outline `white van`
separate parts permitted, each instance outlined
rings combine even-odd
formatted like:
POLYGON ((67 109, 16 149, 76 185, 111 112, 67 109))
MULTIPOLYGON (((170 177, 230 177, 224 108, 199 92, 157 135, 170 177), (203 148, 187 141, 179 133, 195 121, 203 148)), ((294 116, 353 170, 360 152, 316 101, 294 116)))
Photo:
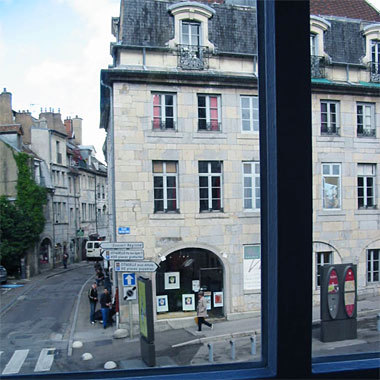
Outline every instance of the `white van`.
POLYGON ((101 241, 87 241, 86 244, 86 256, 87 260, 101 260, 103 259, 101 255, 101 249, 100 244, 103 242, 101 241))

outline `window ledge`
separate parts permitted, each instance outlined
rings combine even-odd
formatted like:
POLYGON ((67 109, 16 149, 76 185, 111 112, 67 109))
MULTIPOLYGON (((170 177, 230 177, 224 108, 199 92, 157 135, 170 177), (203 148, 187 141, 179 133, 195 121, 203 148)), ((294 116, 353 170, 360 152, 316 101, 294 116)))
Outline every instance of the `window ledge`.
POLYGON ((193 138, 198 139, 227 139, 227 134, 217 131, 197 131, 197 133, 193 135, 193 138))
POLYGON ((339 135, 318 135, 316 138, 317 142, 344 142, 344 137, 339 135))
POLYGON ((220 213, 215 212, 215 213, 210 212, 206 212, 204 213, 196 214, 195 219, 225 219, 230 217, 230 214, 220 213))
POLYGON ((155 214, 149 214, 149 219, 152 220, 184 220, 184 216, 180 214, 174 213, 159 213, 155 214))
POLYGON ((238 218, 260 218, 260 211, 243 211, 245 212, 240 212, 237 214, 238 218))
POLYGON ((354 215, 370 215, 368 214, 376 215, 380 214, 380 210, 377 208, 370 208, 366 209, 359 209, 354 212, 354 215))
POLYGON ((242 131, 241 134, 238 135, 237 138, 238 139, 259 140, 259 132, 253 131, 255 132, 248 132, 242 131))
POLYGON ((261 294, 261 290, 257 289, 258 290, 253 289, 251 290, 244 290, 243 293, 245 295, 257 295, 255 294, 259 295, 261 294))
POLYGON ((148 137, 152 137, 157 138, 155 137, 164 138, 183 138, 184 136, 184 134, 183 133, 170 131, 164 130, 159 130, 155 131, 150 131, 145 135, 148 137))
POLYGON ((326 217, 333 216, 331 217, 340 216, 346 216, 346 212, 343 211, 339 209, 340 210, 328 210, 318 211, 316 215, 319 217, 322 216, 328 216, 326 217))

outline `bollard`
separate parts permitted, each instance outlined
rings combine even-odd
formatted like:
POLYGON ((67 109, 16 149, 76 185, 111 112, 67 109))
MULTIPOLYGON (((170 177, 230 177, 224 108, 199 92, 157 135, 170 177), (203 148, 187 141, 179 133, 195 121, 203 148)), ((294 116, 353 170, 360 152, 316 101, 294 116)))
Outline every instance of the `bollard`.
POLYGON ((234 360, 235 360, 236 355, 235 346, 235 342, 232 340, 230 340, 231 350, 231 359, 234 360))
POLYGON ((377 316, 377 331, 380 331, 380 313, 378 313, 377 316))
POLYGON ((212 363, 213 363, 213 345, 214 344, 211 343, 207 344, 209 351, 209 362, 212 363))
POLYGON ((251 355, 256 355, 256 333, 255 331, 255 335, 250 337, 251 343, 251 355))

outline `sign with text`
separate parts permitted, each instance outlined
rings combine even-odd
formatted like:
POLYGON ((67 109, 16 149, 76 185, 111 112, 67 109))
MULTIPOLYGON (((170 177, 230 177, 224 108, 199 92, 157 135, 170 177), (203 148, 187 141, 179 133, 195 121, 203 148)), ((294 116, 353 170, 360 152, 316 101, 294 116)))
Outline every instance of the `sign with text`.
POLYGON ((155 262, 151 261, 116 261, 115 264, 115 271, 128 272, 154 272, 157 270, 158 266, 155 262))
POLYGON ((102 249, 125 249, 125 250, 129 249, 136 250, 140 250, 144 248, 144 243, 142 242, 111 242, 113 243, 107 242, 103 242, 100 244, 102 249))
POLYGON ((104 250, 101 255, 104 259, 109 260, 143 260, 144 258, 144 251, 142 250, 134 250, 116 249, 111 249, 109 250, 104 250))

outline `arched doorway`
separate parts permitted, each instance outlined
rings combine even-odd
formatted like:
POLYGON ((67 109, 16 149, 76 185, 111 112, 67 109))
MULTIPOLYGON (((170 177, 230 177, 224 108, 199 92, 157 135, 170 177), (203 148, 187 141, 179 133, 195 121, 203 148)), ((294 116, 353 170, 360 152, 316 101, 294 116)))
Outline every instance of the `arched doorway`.
POLYGON ((166 256, 165 261, 162 261, 156 273, 156 282, 157 314, 168 314, 180 316, 185 316, 190 312, 196 310, 197 300, 197 294, 200 288, 205 292, 205 297, 208 302, 208 313, 210 317, 224 317, 224 295, 223 291, 224 283, 224 270, 221 260, 212 252, 208 250, 199 248, 184 248, 176 251, 166 256))
POLYGON ((41 242, 39 252, 39 266, 41 270, 48 269, 51 267, 52 263, 52 246, 51 242, 49 238, 46 238, 41 242))

